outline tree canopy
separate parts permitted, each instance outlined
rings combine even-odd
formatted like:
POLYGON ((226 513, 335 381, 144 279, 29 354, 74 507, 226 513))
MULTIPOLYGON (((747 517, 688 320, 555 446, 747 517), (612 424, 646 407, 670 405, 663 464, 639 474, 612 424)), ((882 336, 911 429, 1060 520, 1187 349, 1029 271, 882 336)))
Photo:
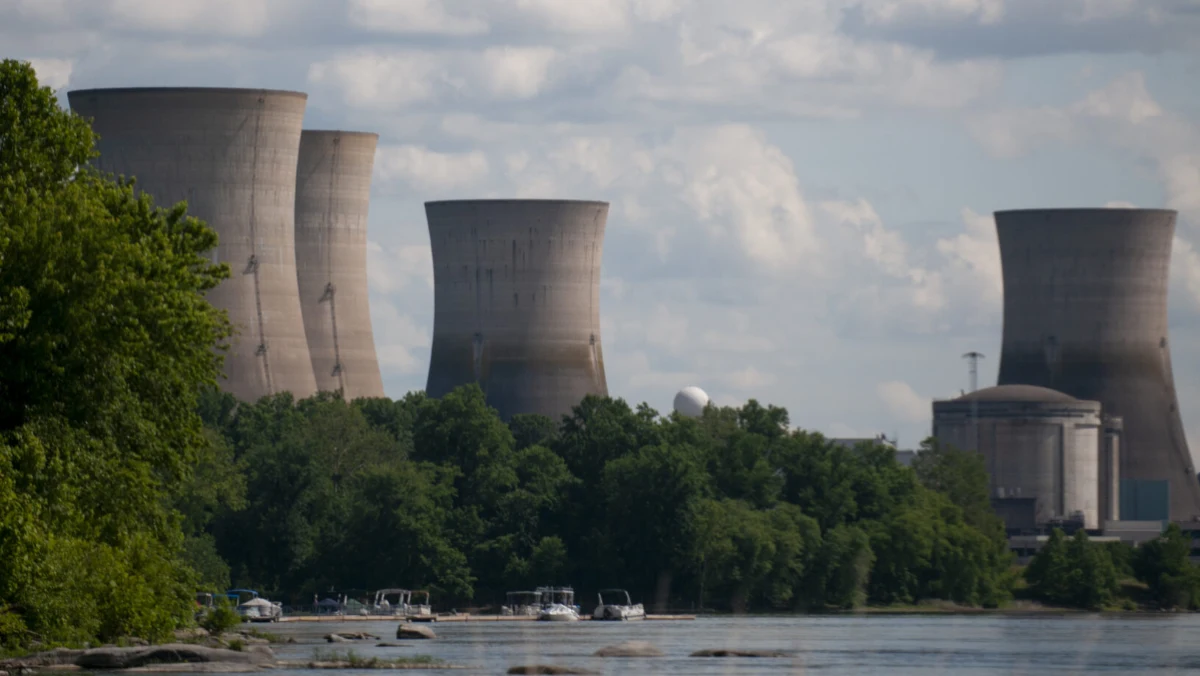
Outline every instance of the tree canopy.
POLYGON ((61 639, 126 635, 161 636, 188 618, 192 570, 179 564, 182 541, 178 514, 163 499, 188 481, 195 463, 210 447, 196 408, 199 388, 217 383, 221 356, 214 350, 228 334, 227 321, 202 296, 229 273, 201 255, 217 244, 214 232, 186 214, 183 204, 162 210, 128 184, 99 174, 83 164, 94 155, 94 138, 86 121, 60 108, 51 89, 40 87, 28 63, 0 61, 0 612, 5 641, 26 633, 61 639))

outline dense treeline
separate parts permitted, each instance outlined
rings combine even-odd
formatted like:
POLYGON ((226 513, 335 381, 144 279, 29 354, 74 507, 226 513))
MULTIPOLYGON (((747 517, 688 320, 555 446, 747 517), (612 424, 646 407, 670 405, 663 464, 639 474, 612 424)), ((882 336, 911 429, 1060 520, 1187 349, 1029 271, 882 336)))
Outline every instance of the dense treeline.
POLYGON ((1137 548, 1121 542, 1092 542, 1082 529, 1068 539, 1056 528, 1024 572, 1031 596, 1039 600, 1057 606, 1090 609, 1119 608, 1132 609, 1144 604, 1163 609, 1197 610, 1200 606, 1200 568, 1190 561, 1192 541, 1176 524, 1171 524, 1162 536, 1137 548), (1132 585, 1122 585, 1122 581, 1133 579, 1141 583, 1145 593, 1132 585))
POLYGON ((710 408, 701 420, 659 415, 645 405, 633 410, 622 400, 587 398, 559 423, 541 416, 517 416, 507 426, 488 405, 478 386, 465 386, 437 401, 415 393, 402 400, 368 399, 347 403, 329 394, 294 403, 287 393, 236 408, 230 396, 210 392, 201 406, 214 448, 179 504, 188 515, 189 550, 211 585, 248 585, 302 603, 320 591, 398 586, 429 587, 443 605, 496 604, 506 591, 544 584, 571 584, 583 589, 623 585, 656 605, 742 609, 848 608, 865 603, 911 603, 934 597, 972 605, 996 605, 1009 598, 1010 560, 1002 527, 987 505, 986 476, 976 456, 929 446, 914 469, 899 466, 891 449, 871 444, 849 449, 807 432, 789 430, 787 411, 750 402, 741 408, 710 408))

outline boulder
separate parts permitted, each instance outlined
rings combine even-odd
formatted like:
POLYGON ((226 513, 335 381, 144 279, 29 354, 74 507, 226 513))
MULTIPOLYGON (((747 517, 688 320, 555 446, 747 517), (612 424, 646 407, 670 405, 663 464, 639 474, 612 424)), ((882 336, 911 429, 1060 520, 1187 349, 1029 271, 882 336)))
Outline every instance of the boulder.
POLYGON ((328 642, 342 642, 364 640, 380 640, 381 637, 364 632, 335 632, 325 637, 328 642))
POLYGON ((194 627, 192 628, 179 629, 174 632, 175 639, 183 641, 196 640, 206 638, 209 636, 209 632, 205 629, 201 627, 194 627))
POLYGON ((691 657, 788 657, 787 653, 779 651, 761 650, 712 649, 708 649, 692 652, 691 657))
POLYGON ((515 666, 510 668, 507 672, 509 674, 531 674, 554 675, 584 675, 597 674, 600 672, 579 668, 555 665, 528 665, 524 666, 515 666))
POLYGON ((407 623, 403 623, 397 628, 396 639, 434 639, 436 636, 432 629, 427 626, 407 623))
POLYGON ((665 655, 661 650, 649 642, 643 641, 629 641, 624 643, 603 647, 595 652, 593 656, 600 657, 661 657, 665 655))
POLYGON ((167 644, 159 646, 127 648, 98 648, 85 651, 75 660, 75 664, 85 669, 129 669, 156 665, 173 664, 216 663, 237 664, 254 666, 273 663, 274 656, 271 650, 263 646, 255 646, 249 651, 234 651, 190 644, 167 644))
POLYGON ((21 668, 37 668, 69 664, 74 664, 76 659, 86 651, 79 649, 55 648, 55 649, 34 654, 23 657, 0 661, 0 670, 19 672, 21 668))

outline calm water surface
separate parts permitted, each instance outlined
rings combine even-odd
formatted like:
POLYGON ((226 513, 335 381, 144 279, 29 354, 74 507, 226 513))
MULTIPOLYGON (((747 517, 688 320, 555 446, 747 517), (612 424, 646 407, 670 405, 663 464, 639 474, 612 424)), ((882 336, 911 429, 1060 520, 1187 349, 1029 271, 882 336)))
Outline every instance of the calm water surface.
POLYGON ((328 645, 322 638, 333 631, 365 631, 394 642, 395 622, 360 622, 283 623, 266 627, 265 631, 295 638, 298 643, 273 646, 280 660, 309 660, 316 649, 351 649, 365 657, 429 655, 467 670, 411 672, 280 670, 283 674, 379 676, 384 673, 461 674, 504 674, 511 665, 548 664, 587 668, 603 674, 867 674, 1110 674, 1200 674, 1200 615, 1160 616, 1003 616, 729 617, 702 618, 697 620, 625 623, 581 622, 577 623, 495 622, 431 624, 439 637, 432 641, 408 641, 398 648, 376 647, 375 641, 328 645), (666 654, 662 659, 592 658, 598 648, 629 640, 647 640, 666 654), (689 653, 710 647, 788 651, 787 658, 690 658, 689 653))

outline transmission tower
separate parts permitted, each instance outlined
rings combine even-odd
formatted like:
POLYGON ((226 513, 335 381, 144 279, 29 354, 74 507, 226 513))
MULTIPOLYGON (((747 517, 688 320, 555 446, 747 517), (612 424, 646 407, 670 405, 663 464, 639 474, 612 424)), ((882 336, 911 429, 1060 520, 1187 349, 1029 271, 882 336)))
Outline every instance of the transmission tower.
POLYGON ((969 366, 969 387, 971 392, 975 391, 978 386, 978 361, 986 357, 980 352, 972 351, 963 355, 963 358, 968 360, 969 366))
MULTIPOLYGON (((979 360, 984 358, 984 354, 974 351, 963 354, 963 358, 968 360, 969 368, 969 382, 970 392, 976 391, 978 386, 978 364, 979 360)), ((973 450, 979 451, 980 447, 978 416, 978 400, 973 398, 971 402, 971 422, 975 439, 975 446, 973 450)))

